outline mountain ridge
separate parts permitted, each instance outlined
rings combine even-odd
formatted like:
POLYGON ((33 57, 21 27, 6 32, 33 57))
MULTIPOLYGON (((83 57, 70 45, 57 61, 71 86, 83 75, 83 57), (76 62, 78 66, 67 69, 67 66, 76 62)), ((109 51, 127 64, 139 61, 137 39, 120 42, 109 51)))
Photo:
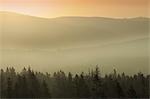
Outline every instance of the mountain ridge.
POLYGON ((62 16, 50 18, 36 16, 27 14, 20 13, 7 11, 0 11, 0 15, 14 15, 25 16, 37 18, 42 19, 50 19, 48 20, 53 19, 66 18, 91 18, 104 19, 117 20, 122 20, 135 19, 150 19, 149 17, 141 17, 139 16, 135 17, 121 18, 105 17, 97 16, 88 16, 90 17, 86 16, 62 16))

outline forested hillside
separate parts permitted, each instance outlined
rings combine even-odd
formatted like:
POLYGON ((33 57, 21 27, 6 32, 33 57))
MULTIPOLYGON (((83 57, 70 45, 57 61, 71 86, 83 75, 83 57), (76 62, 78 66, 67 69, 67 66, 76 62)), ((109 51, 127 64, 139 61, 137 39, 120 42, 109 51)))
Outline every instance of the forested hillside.
POLYGON ((150 75, 145 76, 141 73, 136 74, 132 76, 129 76, 124 73, 120 74, 119 75, 115 69, 114 69, 113 73, 109 74, 107 74, 103 77, 98 66, 93 70, 89 70, 89 73, 87 74, 83 72, 79 74, 73 74, 69 72, 68 74, 67 74, 62 71, 54 72, 54 74, 37 72, 32 70, 29 66, 29 68, 23 68, 22 72, 17 73, 13 67, 12 67, 5 70, 1 69, 1 73, 0 74, 1 80, 0 82, 1 88, 0 92, 1 98, 102 98, 124 98, 122 97, 129 98, 148 98, 149 96, 149 83, 150 75))

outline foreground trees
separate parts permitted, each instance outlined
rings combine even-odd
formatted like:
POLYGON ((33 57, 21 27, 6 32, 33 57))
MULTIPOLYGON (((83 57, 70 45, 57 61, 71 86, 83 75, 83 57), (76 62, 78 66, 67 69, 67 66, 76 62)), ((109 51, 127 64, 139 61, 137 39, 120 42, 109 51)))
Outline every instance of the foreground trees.
POLYGON ((149 81, 150 77, 149 75, 145 76, 141 73, 139 73, 133 76, 128 76, 123 73, 121 75, 117 73, 114 69, 114 73, 101 77, 101 75, 98 67, 95 68, 95 70, 91 70, 90 69, 89 74, 84 74, 83 72, 80 74, 76 74, 74 75, 69 72, 67 75, 62 71, 55 72, 52 76, 48 73, 45 74, 40 72, 35 72, 29 68, 28 69, 24 68, 21 73, 16 73, 14 68, 12 67, 13 68, 8 68, 4 71, 5 70, 1 69, 0 78, 1 76, 0 87, 1 98, 52 98, 50 97, 57 98, 124 98, 122 97, 131 98, 148 98, 149 96, 149 81))

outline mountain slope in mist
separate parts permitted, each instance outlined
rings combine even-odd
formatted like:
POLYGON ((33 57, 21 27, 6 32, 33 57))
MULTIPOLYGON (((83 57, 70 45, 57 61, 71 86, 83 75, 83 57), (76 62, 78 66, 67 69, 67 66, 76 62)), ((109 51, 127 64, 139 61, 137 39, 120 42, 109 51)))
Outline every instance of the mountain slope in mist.
POLYGON ((25 66, 30 65, 35 69, 45 71, 55 71, 61 69, 67 71, 78 72, 86 70, 92 66, 97 64, 101 65, 104 71, 101 72, 110 72, 113 68, 113 67, 117 68, 119 72, 125 72, 129 74, 133 74, 140 71, 148 73, 149 52, 148 48, 149 40, 149 26, 150 18, 141 18, 117 19, 97 17, 65 17, 53 18, 47 19, 24 15, 14 13, 6 12, 0 12, 0 19, 2 27, 0 33, 1 38, 0 42, 1 49, 0 54, 1 66, 5 67, 9 65, 13 65, 19 69, 21 66, 25 66))
POLYGON ((124 40, 140 38, 149 36, 148 35, 148 25, 149 19, 147 18, 141 18, 121 19, 102 18, 100 17, 64 17, 47 19, 29 16, 18 14, 6 12, 1 12, 0 14, 2 21, 3 26, 3 30, 1 32, 3 37, 3 41, 4 46, 12 46, 10 47, 16 46, 36 48, 45 47, 47 48, 52 47, 56 47, 60 46, 60 47, 76 45, 80 45, 84 44, 85 45, 91 43, 93 44, 98 43, 104 43, 108 42, 124 40))

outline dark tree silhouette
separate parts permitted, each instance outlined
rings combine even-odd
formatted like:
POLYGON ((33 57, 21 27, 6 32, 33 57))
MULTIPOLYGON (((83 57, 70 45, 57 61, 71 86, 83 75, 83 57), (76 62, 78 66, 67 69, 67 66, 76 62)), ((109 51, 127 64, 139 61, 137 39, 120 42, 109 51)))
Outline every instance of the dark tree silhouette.
POLYGON ((12 82, 10 77, 8 77, 7 80, 7 90, 6 88, 7 96, 8 98, 12 98, 13 95, 12 82))
POLYGON ((131 84, 130 88, 129 88, 127 93, 129 98, 137 98, 137 95, 135 90, 131 84))
POLYGON ((89 74, 85 74, 83 71, 81 74, 77 74, 73 75, 70 71, 67 76, 63 71, 61 71, 55 72, 52 77, 49 73, 34 72, 30 67, 28 69, 24 68, 23 69, 20 73, 16 72, 14 68, 13 67, 7 68, 6 69, 6 70, 1 69, 0 78, 0 97, 3 98, 97 98, 145 98, 149 98, 149 85, 150 75, 145 76, 144 74, 140 73, 136 74, 132 76, 126 75, 125 73, 119 74, 117 74, 117 72, 114 68, 114 72, 110 74, 106 74, 103 78, 101 75, 100 70, 98 66, 96 66, 95 70, 89 70, 89 74))
POLYGON ((117 80, 116 82, 116 87, 117 97, 121 98, 124 97, 124 93, 122 87, 121 87, 119 82, 117 80))
POLYGON ((45 98, 51 98, 51 95, 50 95, 48 87, 46 81, 44 80, 41 88, 42 92, 42 97, 45 98))

